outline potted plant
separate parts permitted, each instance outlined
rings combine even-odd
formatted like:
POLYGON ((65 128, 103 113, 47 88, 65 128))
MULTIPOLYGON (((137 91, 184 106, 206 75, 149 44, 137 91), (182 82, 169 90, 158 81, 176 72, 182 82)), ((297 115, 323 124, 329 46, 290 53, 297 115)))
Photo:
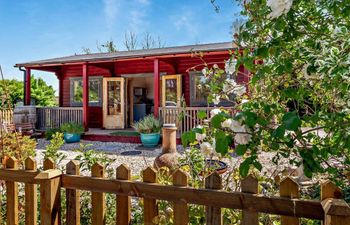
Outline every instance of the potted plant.
POLYGON ((81 134, 84 132, 84 128, 83 125, 75 123, 66 123, 61 126, 61 130, 64 134, 64 139, 66 143, 70 143, 79 142, 81 138, 81 134))
POLYGON ((152 115, 148 115, 143 118, 143 119, 139 121, 134 123, 133 127, 136 131, 140 133, 141 139, 143 146, 148 147, 154 147, 158 145, 160 138, 161 122, 152 115))

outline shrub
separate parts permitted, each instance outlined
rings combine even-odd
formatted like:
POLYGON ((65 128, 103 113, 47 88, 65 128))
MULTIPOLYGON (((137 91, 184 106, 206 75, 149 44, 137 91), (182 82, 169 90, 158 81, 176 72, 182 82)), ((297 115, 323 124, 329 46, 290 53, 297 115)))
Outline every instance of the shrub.
POLYGON ((159 119, 157 119, 152 115, 148 115, 141 120, 135 123, 134 123, 133 127, 137 132, 146 134, 155 133, 159 133, 161 129, 161 123, 159 119))
POLYGON ((61 132, 61 129, 59 128, 53 128, 46 130, 45 134, 45 138, 48 140, 51 140, 52 139, 54 134, 58 132, 61 132))
POLYGON ((52 135, 52 138, 49 145, 47 145, 46 150, 44 154, 44 159, 48 159, 48 158, 52 159, 58 166, 66 157, 66 156, 64 153, 60 152, 59 151, 61 147, 62 147, 64 143, 63 134, 58 132, 56 132, 56 133, 52 135))
POLYGON ((26 158, 31 156, 35 156, 36 141, 28 136, 22 135, 18 133, 7 133, 9 134, 5 134, 1 137, 2 139, 3 154, 2 157, 7 156, 11 157, 15 157, 19 162, 21 164, 23 164, 26 158))
POLYGON ((65 133, 81 134, 84 133, 84 128, 82 124, 72 123, 66 123, 61 126, 61 131, 65 133))

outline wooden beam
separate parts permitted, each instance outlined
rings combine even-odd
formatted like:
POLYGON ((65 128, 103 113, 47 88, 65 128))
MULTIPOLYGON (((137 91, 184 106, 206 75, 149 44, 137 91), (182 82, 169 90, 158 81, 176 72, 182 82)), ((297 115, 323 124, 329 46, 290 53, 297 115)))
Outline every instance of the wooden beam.
POLYGON ((189 187, 163 186, 165 185, 150 183, 143 183, 134 181, 120 180, 116 180, 101 178, 85 177, 70 175, 62 175, 62 188, 75 189, 98 192, 114 193, 118 195, 157 199, 176 202, 180 202, 188 204, 195 204, 213 206, 222 208, 239 209, 249 209, 253 212, 258 212, 270 214, 290 216, 309 218, 322 220, 324 217, 322 206, 320 201, 308 200, 292 199, 280 197, 271 197, 239 192, 231 192, 220 190, 213 190, 197 189, 189 187), (215 196, 215 198, 208 198, 208 196, 215 196))
POLYGON ((26 68, 26 73, 25 88, 26 92, 25 93, 24 100, 24 104, 26 105, 30 105, 31 103, 31 70, 30 68, 26 68))
POLYGON ((82 67, 83 73, 83 125, 86 132, 88 129, 88 114, 89 94, 89 87, 88 70, 88 64, 86 63, 84 63, 82 67))
POLYGON ((160 89, 159 85, 160 79, 159 62, 159 59, 154 59, 154 116, 157 117, 158 117, 159 106, 160 98, 159 99, 160 93, 160 89))

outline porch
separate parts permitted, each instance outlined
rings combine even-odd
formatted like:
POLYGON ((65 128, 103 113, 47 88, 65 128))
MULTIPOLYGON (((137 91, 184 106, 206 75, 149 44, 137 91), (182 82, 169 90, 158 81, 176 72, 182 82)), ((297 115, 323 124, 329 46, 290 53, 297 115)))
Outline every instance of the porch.
MULTIPOLYGON (((192 129, 203 122, 198 116, 198 112, 202 111, 206 113, 208 118, 210 117, 210 111, 215 107, 186 107, 182 108, 178 107, 160 107, 158 112, 159 118, 162 123, 170 124, 168 123, 176 124, 177 128, 177 137, 180 138, 183 133, 192 129)), ((83 109, 80 107, 36 107, 37 117, 37 121, 36 125, 37 129, 41 130, 45 130, 59 127, 63 124, 68 122, 79 123, 83 123, 83 109)), ((135 131, 131 128, 119 129, 112 129, 90 128, 85 134, 86 137, 89 137, 92 141, 93 136, 108 139, 115 140, 110 136, 125 136, 134 137, 137 135, 131 135, 135 131), (128 131, 130 135, 125 135, 128 131)), ((233 113, 232 108, 226 107, 225 109, 233 113)))

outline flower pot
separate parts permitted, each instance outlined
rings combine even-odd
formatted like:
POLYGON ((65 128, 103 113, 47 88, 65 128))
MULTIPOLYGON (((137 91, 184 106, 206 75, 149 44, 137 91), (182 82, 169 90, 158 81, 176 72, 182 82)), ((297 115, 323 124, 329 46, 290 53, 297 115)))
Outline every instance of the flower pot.
POLYGON ((144 147, 150 147, 148 148, 156 147, 158 145, 160 138, 160 134, 158 133, 145 134, 141 133, 141 141, 144 147))
POLYGON ((211 167, 215 168, 215 170, 218 174, 222 174, 226 172, 228 167, 226 163, 219 160, 206 159, 205 162, 207 167, 211 167))
POLYGON ((64 139, 66 143, 71 143, 80 142, 81 136, 80 134, 72 133, 64 133, 64 139))

